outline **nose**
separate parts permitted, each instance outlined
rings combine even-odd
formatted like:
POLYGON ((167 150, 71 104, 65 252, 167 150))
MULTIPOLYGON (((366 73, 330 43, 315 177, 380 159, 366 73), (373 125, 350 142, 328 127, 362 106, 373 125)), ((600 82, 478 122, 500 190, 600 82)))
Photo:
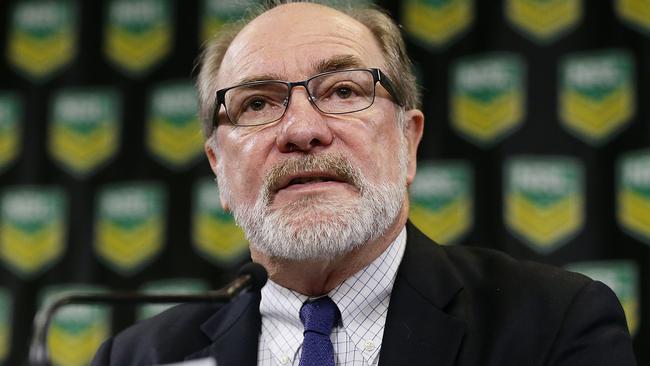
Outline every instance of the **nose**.
POLYGON ((323 114, 318 111, 314 105, 310 102, 308 93, 305 89, 299 87, 292 90, 292 95, 284 115, 280 123, 276 143, 280 152, 313 152, 318 149, 325 147, 331 144, 333 140, 333 135, 323 114))

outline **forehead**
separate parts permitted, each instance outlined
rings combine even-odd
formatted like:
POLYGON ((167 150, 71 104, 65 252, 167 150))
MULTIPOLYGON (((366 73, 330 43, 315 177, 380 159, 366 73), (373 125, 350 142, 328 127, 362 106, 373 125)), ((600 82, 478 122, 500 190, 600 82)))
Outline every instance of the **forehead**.
POLYGON ((315 4, 295 3, 280 6, 266 12, 247 25, 234 39, 224 56, 217 79, 217 84, 222 87, 236 84, 244 80, 264 78, 270 78, 295 81, 306 78, 320 71, 318 67, 325 64, 336 65, 332 60, 357 60, 348 66, 365 67, 383 67, 384 58, 376 39, 367 27, 345 14, 331 8, 315 4))

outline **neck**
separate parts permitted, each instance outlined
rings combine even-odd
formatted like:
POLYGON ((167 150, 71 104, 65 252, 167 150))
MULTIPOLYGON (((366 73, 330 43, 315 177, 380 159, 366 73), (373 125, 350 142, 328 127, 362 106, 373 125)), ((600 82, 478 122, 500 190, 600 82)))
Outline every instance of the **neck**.
POLYGON ((270 279, 282 286, 308 296, 320 296, 328 293, 344 281, 371 263, 383 253, 397 237, 405 225, 408 215, 408 203, 406 199, 404 205, 397 217, 383 235, 356 248, 347 253, 330 260, 314 259, 316 260, 299 261, 275 258, 271 258, 251 248, 251 254, 253 261, 259 263, 265 267, 269 274, 270 279))

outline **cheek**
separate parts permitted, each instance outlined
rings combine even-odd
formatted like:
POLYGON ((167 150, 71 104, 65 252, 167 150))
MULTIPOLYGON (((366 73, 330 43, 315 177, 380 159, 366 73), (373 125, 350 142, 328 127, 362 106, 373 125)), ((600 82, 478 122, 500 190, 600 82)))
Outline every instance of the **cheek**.
POLYGON ((352 162, 358 164, 368 179, 380 183, 387 179, 395 179, 399 172, 399 139, 395 136, 390 136, 386 133, 374 133, 365 136, 363 139, 358 139, 352 147, 351 156, 352 162))
POLYGON ((401 133, 396 125, 392 125, 395 121, 389 120, 379 128, 375 130, 371 141, 367 141, 366 147, 369 157, 374 164, 375 171, 383 178, 388 176, 392 177, 399 171, 400 149, 401 140, 400 133, 401 133))
POLYGON ((257 180, 259 173, 259 166, 256 164, 251 164, 252 160, 243 157, 240 154, 239 157, 228 162, 225 172, 231 185, 231 190, 244 193, 254 190, 252 186, 257 180))
POLYGON ((399 161, 400 131, 395 118, 395 111, 391 108, 386 112, 379 108, 373 112, 369 110, 364 114, 358 114, 354 120, 341 118, 341 121, 330 122, 333 129, 345 147, 344 154, 349 155, 352 163, 357 164, 368 178, 376 182, 380 182, 385 179, 394 179, 399 172, 399 161))
POLYGON ((258 173, 260 169, 253 166, 233 160, 224 166, 223 174, 228 186, 230 192, 229 201, 234 208, 242 204, 249 205, 253 204, 257 198, 260 185, 255 183, 261 179, 258 173))
POLYGON ((237 197, 241 197, 248 201, 256 197, 262 184, 264 176, 264 165, 268 155, 268 143, 264 143, 261 135, 249 134, 242 136, 236 135, 236 131, 222 136, 223 147, 224 145, 222 160, 224 164, 224 175, 229 183, 231 192, 237 197))

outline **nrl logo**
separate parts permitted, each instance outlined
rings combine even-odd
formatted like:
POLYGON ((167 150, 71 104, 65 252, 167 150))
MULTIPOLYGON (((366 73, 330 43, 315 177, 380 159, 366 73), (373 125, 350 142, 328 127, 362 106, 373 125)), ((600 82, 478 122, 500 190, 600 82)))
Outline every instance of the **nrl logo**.
POLYGON ((617 15, 626 23, 632 27, 647 35, 650 35, 650 3, 646 0, 616 0, 614 5, 617 15))
POLYGON ((56 263, 64 253, 66 240, 66 216, 67 206, 65 197, 61 191, 53 188, 35 187, 19 187, 5 190, 0 202, 0 256, 11 271, 24 278, 30 278, 41 273, 56 263))
POLYGON ((561 89, 558 93, 561 122, 569 131, 586 142, 595 145, 601 145, 610 139, 628 125, 635 113, 636 107, 635 103, 634 68, 631 56, 625 52, 619 51, 611 51, 588 55, 574 56, 567 59, 561 67, 561 89))
POLYGON ((411 199, 410 220, 422 231, 431 238, 442 244, 455 244, 470 231, 473 224, 473 214, 472 173, 468 165, 463 162, 449 162, 441 163, 427 162, 418 165, 418 172, 409 190, 411 199))
POLYGON ((21 148, 22 128, 22 103, 14 94, 4 93, 0 93, 0 171, 4 170, 8 165, 15 161, 21 148))
POLYGON ((452 125, 458 132, 471 141, 483 146, 489 146, 499 141, 512 132, 522 123, 525 113, 525 105, 524 66, 522 61, 514 55, 502 54, 496 54, 488 56, 462 61, 455 65, 453 74, 450 109, 452 125))
POLYGON ((448 45, 453 39, 457 38, 469 28, 475 17, 474 0, 407 0, 402 2, 403 23, 408 34, 420 42, 430 47, 439 48, 448 45))
POLYGON ((248 243, 242 230, 236 224, 231 214, 224 211, 221 206, 219 198, 219 192, 215 183, 209 179, 202 179, 195 184, 194 191, 192 221, 192 234, 193 248, 200 256, 217 265, 229 265, 241 260, 248 252, 248 243))
POLYGON ((583 11, 583 5, 582 0, 506 0, 504 7, 505 17, 512 25, 530 39, 536 42, 543 43, 549 43, 556 40, 561 36, 567 33, 576 26, 582 17, 583 11))
MULTIPOLYGON (((203 280, 192 278, 171 278, 173 279, 157 280, 159 281, 150 282, 141 287, 141 291, 148 294, 176 294, 180 295, 185 294, 191 294, 203 292, 209 290, 209 285, 203 280)), ((170 308, 177 304, 147 304, 138 307, 136 319, 141 320, 152 317, 170 308)))
POLYGON ((639 270, 637 266, 633 261, 615 260, 611 261, 583 262, 569 264, 566 269, 583 274, 595 280, 600 281, 612 289, 618 298, 624 310, 630 334, 634 336, 638 331, 640 323, 639 292, 639 270))
POLYGON ((109 186, 101 191, 98 201, 98 210, 95 226, 95 252, 102 261, 114 270, 123 275, 130 275, 138 271, 154 260, 163 248, 164 240, 165 202, 162 188, 154 184, 137 183, 139 184, 117 184, 109 186))
POLYGON ((12 11, 9 32, 7 54, 9 62, 20 72, 28 78, 34 81, 43 81, 69 64, 76 57, 78 39, 77 35, 78 21, 77 10, 70 1, 28 1, 16 2, 12 11))
POLYGON ((582 166, 576 161, 569 158, 555 157, 518 157, 507 162, 505 172, 504 213, 506 225, 509 231, 532 249, 540 253, 545 254, 555 250, 569 241, 582 229, 584 222, 584 194, 582 166))
POLYGON ((87 90, 64 90, 58 93, 54 98, 48 138, 48 150, 53 159, 71 174, 81 178, 87 177, 109 161, 116 153, 119 147, 120 123, 119 124, 120 105, 116 96, 112 91, 95 89, 87 90))
POLYGON ((197 98, 193 86, 188 82, 170 84, 157 88, 150 97, 150 102, 146 141, 149 151, 162 163, 173 169, 187 168, 195 161, 202 156, 203 144, 200 122, 197 116, 197 98))
MULTIPOLYGON (((69 304, 62 307, 53 317, 48 333, 47 345, 50 357, 53 365, 88 365, 102 342, 109 337, 111 317, 108 307, 100 305, 73 305, 69 304)), ((86 285, 56 285, 44 289, 40 296, 42 308, 64 296, 74 293, 99 293, 105 291, 103 288, 86 285)))
POLYGON ((109 60, 125 72, 134 76, 138 76, 143 74, 159 63, 168 55, 171 50, 173 39, 173 33, 171 17, 171 5, 169 0, 111 0, 108 6, 105 34, 105 41, 104 50, 109 60))
POLYGON ((618 164, 617 191, 617 217, 620 225, 627 233, 644 243, 650 245, 650 150, 644 150, 625 155, 618 164))

